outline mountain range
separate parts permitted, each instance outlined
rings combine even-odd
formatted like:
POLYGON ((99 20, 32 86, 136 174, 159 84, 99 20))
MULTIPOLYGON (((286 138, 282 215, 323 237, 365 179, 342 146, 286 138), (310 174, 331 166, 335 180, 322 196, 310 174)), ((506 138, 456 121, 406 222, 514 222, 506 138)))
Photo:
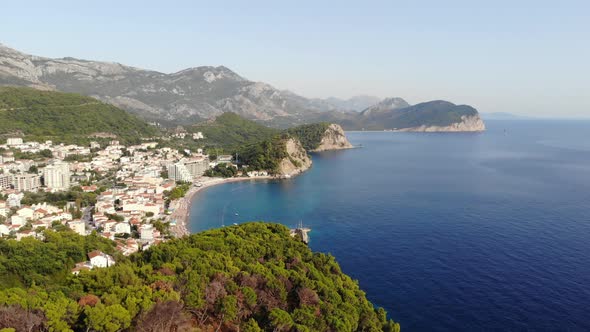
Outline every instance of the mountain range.
POLYGON ((116 63, 84 60, 67 57, 56 59, 26 54, 0 44, 0 85, 27 86, 42 89, 77 93, 90 96, 128 111, 150 121, 166 125, 186 125, 215 117, 229 111, 274 127, 285 127, 319 121, 328 121, 340 124, 346 129, 411 129, 421 130, 435 126, 445 132, 445 127, 463 122, 469 117, 476 117, 479 122, 474 126, 460 127, 469 131, 483 130, 483 124, 475 109, 441 101, 419 104, 412 106, 400 98, 388 98, 383 100, 370 96, 359 96, 348 99, 330 98, 306 98, 289 91, 277 89, 267 83, 250 81, 224 66, 206 66, 190 68, 169 74, 137 68, 116 63), (404 109, 411 113, 412 121, 407 120, 407 115, 402 116, 404 109), (422 108, 426 110, 426 116, 421 116, 422 108))

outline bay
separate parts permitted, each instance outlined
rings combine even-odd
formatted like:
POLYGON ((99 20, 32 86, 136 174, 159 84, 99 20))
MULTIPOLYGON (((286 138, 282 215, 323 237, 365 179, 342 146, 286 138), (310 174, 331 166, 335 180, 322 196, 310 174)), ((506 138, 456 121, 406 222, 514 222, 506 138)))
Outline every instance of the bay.
POLYGON ((590 146, 588 121, 523 121, 487 121, 488 130, 483 133, 424 133, 350 132, 346 134, 353 144, 362 144, 362 148, 313 154, 313 168, 300 176, 289 180, 236 182, 208 188, 195 196, 191 208, 189 229, 193 232, 253 220, 276 221, 292 227, 300 221, 312 228, 310 247, 314 250, 333 254, 346 273, 359 280, 360 286, 375 305, 384 307, 405 331, 472 331, 485 330, 590 331, 590 258, 590 146))

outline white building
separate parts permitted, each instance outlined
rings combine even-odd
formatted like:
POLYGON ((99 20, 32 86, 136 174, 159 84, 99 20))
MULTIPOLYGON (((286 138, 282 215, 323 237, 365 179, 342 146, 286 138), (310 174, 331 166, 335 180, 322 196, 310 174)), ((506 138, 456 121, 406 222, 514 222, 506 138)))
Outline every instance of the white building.
POLYGON ((140 227, 140 236, 141 240, 148 241, 149 241, 153 240, 154 230, 152 225, 150 224, 145 224, 140 227))
POLYGON ((17 232, 16 235, 16 240, 19 241, 23 238, 26 237, 36 237, 37 235, 37 233, 35 231, 31 230, 25 230, 27 231, 17 232))
POLYGON ((9 227, 3 224, 0 224, 0 237, 4 235, 9 235, 10 231, 9 227))
POLYGON ((74 231, 76 233, 80 235, 86 235, 85 224, 83 221, 78 221, 80 220, 76 221, 71 221, 67 223, 68 227, 74 231))
POLYGON ((10 221, 11 225, 16 226, 22 226, 26 224, 26 219, 22 216, 17 215, 13 215, 12 217, 11 215, 10 221))
POLYGON ((7 163, 14 162, 15 160, 14 154, 11 152, 7 152, 1 156, 0 161, 5 164, 7 163))
POLYGON ((203 175, 205 171, 209 169, 209 162, 208 157, 202 157, 198 158, 188 159, 183 161, 186 168, 189 172, 193 178, 199 177, 203 175))
POLYGON ((40 180, 40 176, 35 174, 17 174, 12 177, 12 184, 15 190, 20 192, 29 191, 34 191, 38 189, 41 185, 40 180))
POLYGON ((34 215, 34 211, 32 208, 28 207, 24 207, 16 211, 16 213, 17 215, 30 220, 32 219, 34 215))
POLYGON ((43 169, 44 185, 49 189, 58 191, 61 190, 67 190, 70 186, 70 171, 69 164, 65 162, 56 162, 51 165, 49 165, 43 169))
POLYGON ((8 138, 6 143, 8 146, 21 145, 23 144, 23 139, 21 138, 8 138))
POLYGON ((21 205, 21 201, 24 196, 24 194, 23 193, 19 193, 17 194, 13 193, 8 195, 7 203, 8 207, 12 208, 13 207, 20 207, 21 205))
POLYGON ((234 158, 230 155, 219 155, 216 160, 217 164, 227 163, 231 163, 233 159, 234 158))
POLYGON ((268 172, 266 171, 260 170, 262 171, 251 171, 247 172, 247 175, 250 177, 255 177, 268 176, 268 172))
POLYGON ((109 255, 97 250, 94 250, 88 254, 90 261, 91 268, 95 268, 97 267, 101 268, 110 266, 115 265, 115 262, 113 258, 109 255))
POLYGON ((114 227, 114 232, 117 234, 130 234, 131 232, 131 228, 129 223, 122 222, 118 222, 114 227))
POLYGON ((6 202, 4 201, 0 201, 0 216, 5 217, 7 217, 9 210, 9 209, 6 202))
POLYGON ((183 162, 177 162, 179 163, 172 164, 168 166, 168 177, 176 181, 191 182, 193 181, 193 177, 192 175, 183 162))
POLYGON ((12 181, 12 177, 11 174, 0 174, 0 190, 3 189, 9 189, 11 185, 12 181))

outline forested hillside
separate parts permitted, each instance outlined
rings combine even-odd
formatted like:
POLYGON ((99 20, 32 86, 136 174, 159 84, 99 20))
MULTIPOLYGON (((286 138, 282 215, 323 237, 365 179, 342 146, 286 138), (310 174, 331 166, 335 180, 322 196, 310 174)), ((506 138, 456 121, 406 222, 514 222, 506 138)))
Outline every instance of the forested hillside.
POLYGON ((205 138, 205 145, 217 148, 230 152, 241 146, 256 143, 273 138, 275 136, 280 134, 279 130, 267 127, 251 120, 248 120, 234 113, 228 112, 217 117, 213 120, 199 123, 187 129, 191 132, 202 132, 205 138))
POLYGON ((75 94, 49 91, 42 91, 29 88, 0 87, 0 136, 22 135, 26 138, 32 140, 52 140, 56 142, 72 143, 90 140, 92 135, 105 136, 113 135, 125 142, 136 142, 142 137, 151 137, 158 134, 157 130, 142 120, 120 109, 92 98, 75 94))
POLYGON ((213 120, 200 123, 190 127, 189 132, 195 132, 199 131, 204 134, 206 145, 228 152, 239 152, 239 148, 245 146, 267 141, 280 136, 284 138, 289 136, 299 139, 306 150, 313 150, 320 142, 329 124, 325 122, 298 126, 283 130, 266 127, 254 121, 246 119, 234 113, 229 112, 221 115, 213 120))
POLYGON ((301 242, 290 237, 287 229, 283 225, 264 223, 249 223, 208 231, 154 246, 148 250, 128 257, 116 256, 117 263, 113 267, 83 271, 77 276, 68 273, 74 265, 88 251, 99 248, 106 251, 113 250, 105 240, 89 237, 85 239, 72 233, 47 232, 44 242, 28 239, 18 242, 11 240, 0 240, 0 271, 4 278, 0 284, 0 328, 14 327, 18 330, 87 331, 317 331, 399 331, 399 325, 387 319, 384 309, 375 309, 352 279, 343 273, 332 256, 313 252, 301 242))

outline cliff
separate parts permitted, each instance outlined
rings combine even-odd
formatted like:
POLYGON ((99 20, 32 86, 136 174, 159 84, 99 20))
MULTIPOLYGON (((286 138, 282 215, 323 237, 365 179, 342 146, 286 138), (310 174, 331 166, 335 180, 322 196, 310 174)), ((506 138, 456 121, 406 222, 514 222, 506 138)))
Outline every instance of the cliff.
POLYGON ((334 124, 330 124, 325 131, 318 146, 310 151, 312 152, 316 152, 332 150, 348 149, 353 147, 346 137, 344 131, 340 125, 334 124))
POLYGON ((415 127, 406 128, 394 130, 401 132, 478 132, 485 131, 485 125, 483 121, 479 115, 475 115, 467 116, 463 115, 465 116, 461 116, 461 121, 444 126, 434 125, 423 125, 415 127))
POLYGON ((285 141, 285 147, 287 156, 280 161, 279 165, 279 169, 278 173, 282 176, 289 177, 297 175, 305 171, 311 167, 312 163, 311 158, 310 158, 299 140, 295 138, 290 138, 285 141))
POLYGON ((287 130, 287 133, 293 137, 297 138, 302 144, 305 150, 309 152, 316 152, 320 151, 344 149, 351 148, 352 146, 348 141, 341 126, 337 124, 332 124, 325 122, 309 124, 294 127, 287 130))

